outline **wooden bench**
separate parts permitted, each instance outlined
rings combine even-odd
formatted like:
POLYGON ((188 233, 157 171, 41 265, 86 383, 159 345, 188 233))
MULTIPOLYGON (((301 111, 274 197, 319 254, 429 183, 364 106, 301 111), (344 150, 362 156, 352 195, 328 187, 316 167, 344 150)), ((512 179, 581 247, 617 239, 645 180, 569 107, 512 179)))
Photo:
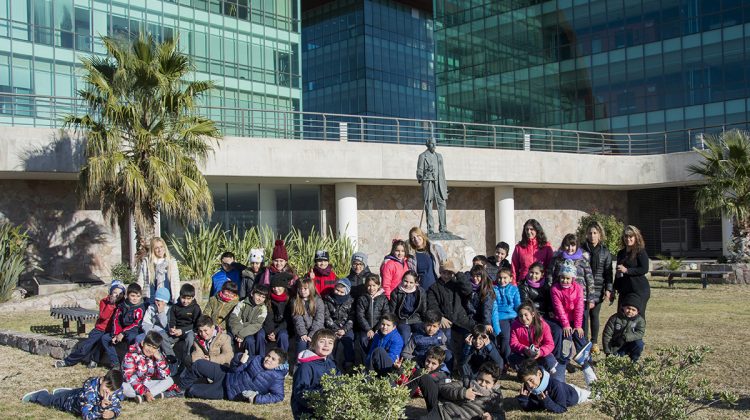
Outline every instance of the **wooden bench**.
POLYGON ((98 311, 81 308, 80 306, 77 305, 73 306, 68 306, 52 307, 50 310, 50 315, 55 318, 63 320, 63 330, 66 335, 69 331, 70 327, 70 321, 76 321, 77 325, 76 330, 77 334, 85 334, 85 321, 90 320, 96 320, 98 316, 98 311))
POLYGON ((723 278, 725 276, 732 273, 728 271, 680 271, 682 270, 672 271, 665 270, 659 269, 661 270, 653 270, 649 272, 653 275, 668 277, 668 286, 673 287, 675 277, 686 278, 693 278, 697 279, 700 278, 703 289, 707 287, 709 277, 719 276, 723 278))

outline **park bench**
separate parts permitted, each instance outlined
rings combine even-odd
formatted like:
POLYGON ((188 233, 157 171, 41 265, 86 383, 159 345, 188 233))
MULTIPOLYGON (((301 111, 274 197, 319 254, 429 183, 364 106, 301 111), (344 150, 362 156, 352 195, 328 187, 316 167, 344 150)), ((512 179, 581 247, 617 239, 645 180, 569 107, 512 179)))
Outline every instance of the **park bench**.
POLYGON ((707 287, 709 277, 719 277, 724 278, 732 272, 719 270, 700 271, 690 270, 691 271, 681 270, 672 271, 664 270, 652 270, 650 275, 662 276, 668 278, 668 286, 673 287, 675 278, 678 277, 685 279, 686 278, 700 278, 703 289, 707 287))
POLYGON ((76 321, 77 325, 76 330, 77 334, 85 334, 85 321, 98 319, 98 311, 81 308, 80 306, 76 305, 74 306, 62 306, 52 307, 50 310, 50 315, 57 319, 62 319, 63 323, 63 330, 66 335, 69 331, 70 327, 70 321, 76 321))

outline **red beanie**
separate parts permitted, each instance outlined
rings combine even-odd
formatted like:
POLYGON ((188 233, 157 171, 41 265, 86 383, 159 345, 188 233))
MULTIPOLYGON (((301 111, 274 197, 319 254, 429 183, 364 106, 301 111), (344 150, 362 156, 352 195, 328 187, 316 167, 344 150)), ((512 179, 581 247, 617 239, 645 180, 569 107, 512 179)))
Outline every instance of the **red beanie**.
POLYGON ((284 244, 284 241, 279 239, 275 241, 275 245, 272 254, 272 260, 278 259, 282 259, 288 261, 288 256, 287 251, 284 244))

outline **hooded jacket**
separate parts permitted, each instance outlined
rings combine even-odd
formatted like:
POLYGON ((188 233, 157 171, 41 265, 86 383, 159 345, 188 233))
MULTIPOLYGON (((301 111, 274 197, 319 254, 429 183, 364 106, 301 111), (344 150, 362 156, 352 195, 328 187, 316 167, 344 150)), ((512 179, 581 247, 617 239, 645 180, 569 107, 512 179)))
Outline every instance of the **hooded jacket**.
POLYGON ((472 285, 472 293, 466 305, 467 315, 469 315, 476 324, 491 325, 492 321, 492 315, 495 301, 489 293, 488 294, 483 301, 481 297, 481 289, 474 290, 472 285))
POLYGON ((347 333, 352 331, 354 322, 353 308, 354 304, 354 300, 350 295, 346 295, 344 302, 340 304, 337 302, 335 294, 331 293, 323 299, 325 306, 325 327, 335 332, 340 329, 344 330, 347 333))
POLYGON ((235 298, 227 302, 220 300, 218 295, 210 298, 202 312, 206 315, 210 316, 216 325, 220 326, 225 329, 228 328, 228 320, 229 316, 239 302, 238 298, 235 298))
POLYGON ((228 272, 222 269, 213 274, 211 279, 212 281, 209 296, 212 297, 220 291, 226 281, 232 281, 238 286, 238 291, 244 289, 243 284, 242 272, 246 269, 246 266, 235 262, 231 264, 231 270, 228 272))
POLYGON ((421 286, 417 286, 414 292, 415 296, 414 312, 410 315, 403 314, 402 311, 407 293, 400 288, 397 288, 392 292, 389 304, 390 312, 397 316, 399 323, 414 324, 421 323, 427 306, 427 294, 421 286))
POLYGON ((389 303, 382 288, 377 291, 374 297, 367 294, 359 297, 356 306, 356 317, 360 332, 375 331, 383 314, 389 311, 389 303))
POLYGON ((113 317, 117 308, 118 304, 116 303, 111 303, 108 296, 100 300, 99 305, 99 314, 94 327, 96 329, 103 332, 109 332, 113 330, 113 325, 114 321, 113 317))
POLYGON ((106 408, 102 407, 102 397, 99 393, 99 388, 101 384, 102 378, 98 376, 88 378, 83 384, 81 388, 74 389, 65 399, 63 406, 64 411, 72 414, 76 416, 80 416, 84 420, 92 420, 102 418, 103 411, 112 411, 115 417, 119 416, 121 412, 121 404, 124 398, 123 392, 121 387, 115 391, 110 395, 109 404, 106 408))
POLYGON ((551 287, 551 299, 555 316, 563 329, 568 327, 575 328, 582 328, 583 323, 584 301, 584 294, 580 285, 573 281, 570 288, 563 288, 558 281, 551 287))
POLYGON ((285 293, 286 299, 282 301, 274 300, 273 295, 269 295, 270 307, 270 311, 264 322, 263 327, 266 334, 273 332, 278 336, 280 331, 288 331, 288 326, 292 324, 291 315, 291 310, 290 299, 288 293, 285 293))
POLYGON ((133 305, 126 299, 118 305, 114 315, 114 327, 113 334, 117 335, 121 333, 126 334, 132 334, 138 332, 145 313, 145 307, 143 302, 133 305))
POLYGON ((356 303, 359 297, 366 294, 365 277, 372 272, 368 269, 370 267, 365 266, 362 272, 356 275, 352 269, 347 277, 351 284, 351 290, 350 294, 356 303))
POLYGON ((305 311, 304 315, 292 315, 293 320, 296 333, 298 337, 302 337, 304 335, 308 335, 310 338, 316 332, 324 327, 325 319, 325 305, 320 297, 316 295, 315 300, 315 312, 310 315, 308 308, 308 302, 305 302, 305 311))
POLYGON ((553 250, 551 246, 548 242, 539 248, 536 238, 529 240, 524 248, 519 241, 514 249, 511 261, 512 269, 514 276, 514 284, 519 279, 525 278, 531 265, 536 262, 540 262, 546 269, 552 260, 553 250))
POLYGON ((226 376, 224 382, 225 391, 228 400, 232 401, 242 397, 242 392, 246 390, 252 390, 258 392, 254 400, 254 404, 269 404, 283 401, 284 397, 284 379, 288 371, 289 367, 287 363, 281 364, 274 369, 268 370, 263 367, 264 355, 259 355, 251 358, 244 364, 239 361, 244 353, 238 353, 232 360, 229 371, 226 376))
POLYGON ((156 305, 150 305, 146 311, 142 322, 141 329, 144 334, 153 330, 159 332, 167 332, 169 329, 169 313, 171 310, 171 306, 167 305, 164 312, 159 313, 156 305))
POLYGON ((604 329, 602 341, 604 353, 608 355, 616 353, 626 343, 644 339, 646 326, 646 321, 639 314, 632 318, 625 317, 622 313, 619 312, 612 315, 608 320, 604 329))
POLYGON ((552 262, 547 269, 547 284, 551 285, 559 281, 560 270, 567 260, 572 260, 576 270, 576 276, 575 280, 582 288, 586 301, 594 301, 595 296, 594 279, 589 263, 590 255, 579 248, 575 254, 570 255, 561 250, 554 253, 552 262))
POLYGON ((472 344, 464 344, 461 365, 461 375, 464 386, 469 386, 470 382, 475 379, 480 366, 486 362, 491 361, 495 363, 498 367, 502 368, 504 364, 496 346, 491 342, 477 350, 472 344))
POLYGON ((320 381, 323 375, 332 373, 338 375, 335 363, 332 359, 319 356, 311 350, 305 350, 298 355, 298 366, 294 373, 293 379, 291 401, 290 401, 293 417, 298 420, 303 414, 313 414, 304 393, 310 391, 316 391, 321 389, 320 381))
POLYGON ((481 419, 485 412, 490 413, 492 420, 500 420, 505 419, 505 413, 503 407, 503 398, 499 381, 497 381, 494 387, 488 390, 478 386, 473 380, 470 385, 475 394, 474 401, 465 399, 466 389, 460 381, 454 381, 439 387, 439 396, 440 400, 439 407, 440 415, 443 420, 468 419, 481 419))
POLYGON ((338 277, 337 275, 330 265, 329 266, 330 271, 326 274, 323 274, 318 271, 317 267, 313 267, 314 275, 313 283, 319 296, 325 296, 331 293, 335 287, 338 277))
POLYGON ((441 277, 437 281, 427 292, 428 299, 427 308, 440 311, 441 315, 459 327, 469 330, 473 327, 474 323, 467 314, 463 303, 470 298, 472 290, 470 282, 463 273, 457 273, 452 280, 446 283, 441 277))
POLYGON ((495 303, 493 307, 492 320, 492 325, 496 336, 499 336, 501 332, 500 327, 500 321, 512 319, 516 318, 517 314, 517 309, 521 303, 518 287, 512 284, 509 284, 505 286, 494 286, 495 297, 495 303))
POLYGON ((236 337, 246 338, 257 333, 262 327, 267 315, 267 308, 265 304, 257 305, 253 304, 252 297, 244 300, 238 304, 230 314, 228 319, 229 331, 236 337))
POLYGON ((539 351, 539 359, 551 354, 554 349, 554 343, 550 328, 545 320, 540 319, 542 330, 542 337, 536 337, 533 328, 524 326, 517 318, 511 323, 510 346, 512 352, 526 355, 525 351, 533 344, 539 351))
POLYGON ((604 291, 613 292, 613 272, 612 255, 606 246, 601 243, 598 246, 594 247, 587 241, 581 244, 581 249, 589 253, 590 257, 590 265, 594 280, 594 288, 593 297, 595 302, 604 302, 604 291))
POLYGON ((170 371, 165 358, 163 356, 160 360, 156 360, 152 357, 147 357, 143 352, 141 344, 137 343, 130 346, 128 352, 125 356, 122 363, 122 369, 124 381, 129 383, 133 388, 137 395, 144 395, 148 390, 145 384, 148 381, 153 379, 158 380, 165 379, 170 376, 170 371))
POLYGON ((387 298, 390 299, 393 291, 397 289, 402 279, 405 272, 409 270, 408 257, 406 255, 402 261, 388 254, 383 261, 380 268, 381 284, 387 298))
POLYGON ((215 333, 213 337, 208 340, 205 340, 197 333, 193 345, 191 358, 193 363, 201 359, 205 356, 209 356, 209 361, 222 365, 229 365, 234 355, 231 338, 219 327, 215 325, 214 329, 215 333))

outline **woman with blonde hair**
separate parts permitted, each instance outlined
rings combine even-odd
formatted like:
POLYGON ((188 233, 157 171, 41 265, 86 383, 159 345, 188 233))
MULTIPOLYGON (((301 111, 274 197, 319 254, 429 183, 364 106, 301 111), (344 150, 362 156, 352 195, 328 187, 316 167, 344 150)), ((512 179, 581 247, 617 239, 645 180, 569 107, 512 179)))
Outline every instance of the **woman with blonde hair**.
POLYGON ((417 273, 419 278, 419 283, 426 292, 437 280, 440 274, 440 267, 444 264, 447 259, 446 253, 440 245, 431 243, 427 235, 418 227, 412 227, 409 232, 409 243, 414 253, 414 258, 409 258, 410 268, 417 273))
POLYGON ((155 296, 156 290, 161 287, 167 288, 170 292, 170 302, 173 303, 177 301, 181 285, 177 263, 175 259, 171 257, 165 241, 159 237, 153 237, 150 242, 149 251, 146 257, 141 260, 138 272, 137 283, 142 287, 142 295, 145 302, 152 303, 151 297, 155 296))
POLYGON ((614 283, 614 289, 618 295, 618 307, 622 298, 627 295, 632 293, 638 296, 641 302, 640 314, 645 320, 646 306, 650 296, 650 284, 645 276, 649 271, 649 258, 646 252, 644 240, 640 231, 636 226, 628 225, 624 230, 621 239, 622 248, 617 255, 617 260, 616 273, 614 283))
MULTIPOLYGON (((592 351, 594 354, 598 354, 600 350, 597 343, 600 328, 599 317, 600 310, 603 302, 610 299, 613 291, 613 279, 612 256, 605 243, 606 239, 606 233, 602 225, 598 221, 593 221, 586 226, 586 239, 579 247, 590 255, 590 259, 589 263, 591 268, 594 280, 593 288, 594 288, 593 300, 596 305, 592 308, 588 309, 588 321, 590 329, 589 338, 593 344, 592 351)), ((588 327, 584 321, 584 334, 588 327)))

